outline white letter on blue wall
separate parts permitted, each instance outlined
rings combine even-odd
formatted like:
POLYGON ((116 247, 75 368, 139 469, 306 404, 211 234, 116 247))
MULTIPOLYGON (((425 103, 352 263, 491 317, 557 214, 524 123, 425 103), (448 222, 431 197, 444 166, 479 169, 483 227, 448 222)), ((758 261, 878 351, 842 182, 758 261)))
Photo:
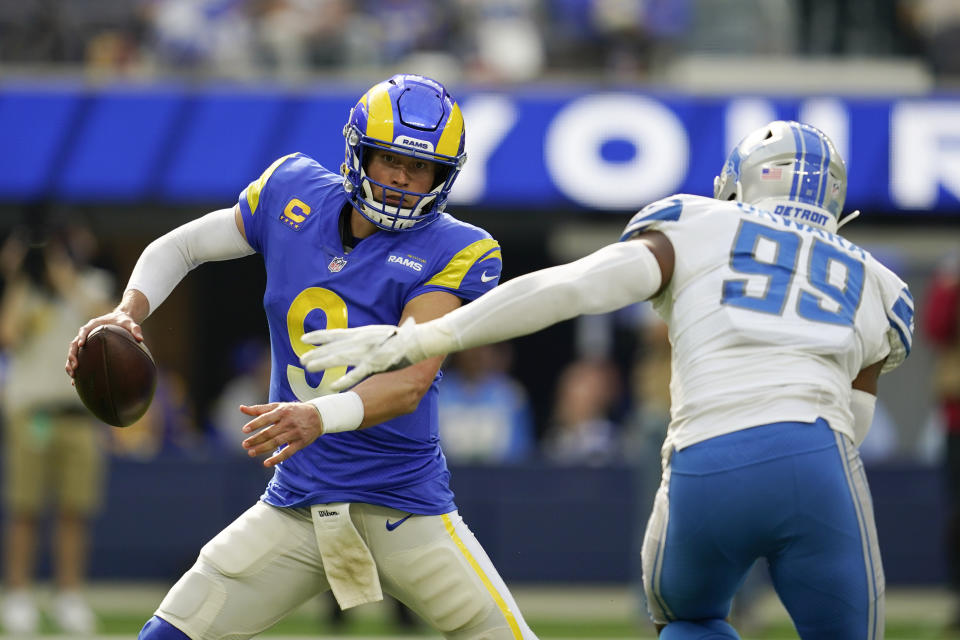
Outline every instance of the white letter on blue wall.
POLYGON ((477 94, 461 106, 467 131, 465 148, 468 155, 468 160, 451 193, 451 203, 472 204, 481 200, 486 192, 487 184, 487 164, 490 157, 517 121, 517 109, 512 100, 501 96, 477 94))
POLYGON ((891 117, 891 194, 895 204, 903 208, 933 209, 938 203, 940 185, 960 199, 960 104, 944 101, 914 102, 903 101, 894 106, 891 117))
POLYGON ((675 192, 685 177, 688 167, 689 142, 684 126, 674 113, 660 102, 646 97, 627 94, 598 94, 577 99, 562 109, 550 124, 546 136, 544 152, 547 169, 558 189, 568 197, 587 208, 638 209, 652 201, 675 192), (603 145, 609 142, 625 142, 633 145, 635 152, 628 161, 616 162, 605 159, 601 153, 603 145))
MULTIPOLYGON (((799 102, 798 115, 799 121, 815 126, 825 132, 834 143, 839 153, 849 165, 849 114, 844 103, 836 98, 811 98, 799 102)), ((746 135, 780 117, 771 100, 764 98, 732 98, 728 104, 725 115, 726 143, 725 152, 729 153, 746 135)), ((717 160, 721 165, 723 160, 717 160)))
POLYGON ((799 117, 800 121, 811 125, 820 129, 830 138, 839 154, 845 160, 848 176, 851 172, 851 156, 849 152, 850 142, 850 116, 847 107, 841 100, 834 98, 810 98, 801 103, 799 117))
POLYGON ((726 141, 723 158, 717 159, 717 174, 720 171, 728 154, 735 148, 742 139, 755 130, 777 119, 777 113, 769 100, 761 98, 736 98, 730 100, 725 113, 725 137, 726 141))

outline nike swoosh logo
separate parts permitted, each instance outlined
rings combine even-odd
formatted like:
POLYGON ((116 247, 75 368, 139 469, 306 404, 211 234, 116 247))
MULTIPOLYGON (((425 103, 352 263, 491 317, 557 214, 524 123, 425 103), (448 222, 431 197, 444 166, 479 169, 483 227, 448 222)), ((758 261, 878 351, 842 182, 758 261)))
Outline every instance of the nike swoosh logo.
POLYGON ((388 519, 385 524, 387 531, 393 531, 402 524, 409 518, 410 518, 412 514, 408 514, 408 515, 401 519, 391 523, 388 519))
POLYGON ((497 278, 497 274, 495 274, 491 276, 487 276, 486 271, 484 271, 480 277, 481 281, 485 283, 497 278))

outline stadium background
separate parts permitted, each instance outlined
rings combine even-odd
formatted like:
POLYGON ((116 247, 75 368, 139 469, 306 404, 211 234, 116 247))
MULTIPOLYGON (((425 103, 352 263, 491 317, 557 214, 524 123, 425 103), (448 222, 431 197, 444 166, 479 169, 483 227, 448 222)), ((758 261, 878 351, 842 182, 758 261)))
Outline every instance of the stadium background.
MULTIPOLYGON (((451 212, 490 231, 504 246, 504 279, 578 257, 614 239, 633 211, 651 200, 680 191, 708 195, 727 150, 751 127, 775 117, 806 119, 828 131, 849 159, 848 209, 863 209, 862 217, 844 231, 904 276, 920 301, 933 271, 960 243, 960 61, 960 11, 948 0, 722 0, 486 0, 482 2, 234 0, 48 0, 28 3, 0 0, 0 220, 4 232, 42 212, 88 220, 101 241, 101 262, 124 279, 142 248, 156 236, 208 210, 231 205, 242 188, 278 156, 301 150, 333 169, 343 158, 340 130, 350 106, 370 84, 397 71, 425 73, 445 82, 464 107, 470 160, 453 195, 451 212)), ((206 444, 212 403, 229 378, 237 346, 266 332, 260 305, 264 278, 257 258, 204 266, 192 273, 145 327, 148 342, 169 377, 182 431, 160 428, 160 443, 146 455, 113 457, 106 510, 97 520, 91 569, 101 608, 135 626, 156 603, 150 600, 190 565, 200 545, 257 497, 265 478, 247 463, 214 454, 206 444), (134 610, 117 614, 112 603, 128 601, 134 610)), ((563 612, 580 611, 599 633, 604 617, 645 633, 631 589, 650 478, 648 461, 625 457, 598 465, 556 465, 537 456, 526 464, 455 467, 454 488, 462 511, 504 576, 540 614, 528 617, 564 620, 563 612)), ((933 349, 920 338, 908 363, 880 382, 893 437, 869 468, 890 591, 928 596, 928 620, 948 618, 938 434, 930 383, 933 349)), ((512 372, 530 393, 539 436, 548 430, 559 370, 583 354, 609 356, 621 371, 623 393, 611 416, 623 424, 632 410, 628 376, 644 330, 634 314, 617 314, 598 323, 569 322, 515 342, 512 372)), ((147 425, 137 425, 123 439, 146 438, 147 425)))

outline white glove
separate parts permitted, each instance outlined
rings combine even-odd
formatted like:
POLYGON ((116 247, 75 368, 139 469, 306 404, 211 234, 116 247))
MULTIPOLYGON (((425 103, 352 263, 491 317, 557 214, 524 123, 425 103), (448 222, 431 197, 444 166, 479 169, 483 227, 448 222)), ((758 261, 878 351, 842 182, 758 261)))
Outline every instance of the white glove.
POLYGON ((427 325, 417 325, 411 317, 399 327, 391 325, 370 325, 356 328, 313 331, 302 336, 302 341, 319 346, 302 355, 299 362, 309 371, 314 372, 337 366, 356 366, 332 384, 332 390, 339 391, 350 388, 372 374, 406 367, 434 355, 425 352, 419 340, 420 330, 427 325))

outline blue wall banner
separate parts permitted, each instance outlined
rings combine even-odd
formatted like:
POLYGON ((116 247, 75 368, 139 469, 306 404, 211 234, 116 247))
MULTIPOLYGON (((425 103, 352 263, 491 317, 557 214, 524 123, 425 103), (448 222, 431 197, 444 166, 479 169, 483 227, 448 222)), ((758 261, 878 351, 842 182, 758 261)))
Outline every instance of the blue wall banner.
MULTIPOLYGON (((960 214, 960 95, 935 95, 927 98, 863 97, 708 97, 626 90, 596 92, 587 88, 535 88, 496 91, 464 90, 455 92, 464 112, 469 160, 453 192, 452 203, 497 208, 558 208, 624 212, 679 191, 710 196, 713 180, 729 151, 744 134, 772 119, 801 119, 827 131, 849 164, 848 208, 933 214, 960 214)), ((81 203, 197 203, 227 205, 277 157, 300 150, 336 171, 343 158, 342 126, 362 87, 299 91, 171 84, 89 86, 59 83, 5 84, 0 87, 0 124, 5 143, 0 162, 0 200, 12 203, 41 198, 81 203)))
MULTIPOLYGON (((450 468, 458 509, 506 580, 533 583, 626 583, 637 578, 639 548, 647 517, 645 500, 651 500, 657 486, 643 486, 643 476, 626 466, 584 467, 530 463, 518 466, 463 466, 450 468)), ((173 581, 194 562, 202 545, 255 502, 270 476, 244 458, 188 459, 162 456, 147 463, 116 459, 112 460, 104 511, 97 517, 92 542, 91 576, 97 580, 154 579, 173 581)), ((945 527, 946 509, 938 468, 904 465, 885 465, 868 469, 888 585, 945 585, 947 566, 939 536, 945 527)))

